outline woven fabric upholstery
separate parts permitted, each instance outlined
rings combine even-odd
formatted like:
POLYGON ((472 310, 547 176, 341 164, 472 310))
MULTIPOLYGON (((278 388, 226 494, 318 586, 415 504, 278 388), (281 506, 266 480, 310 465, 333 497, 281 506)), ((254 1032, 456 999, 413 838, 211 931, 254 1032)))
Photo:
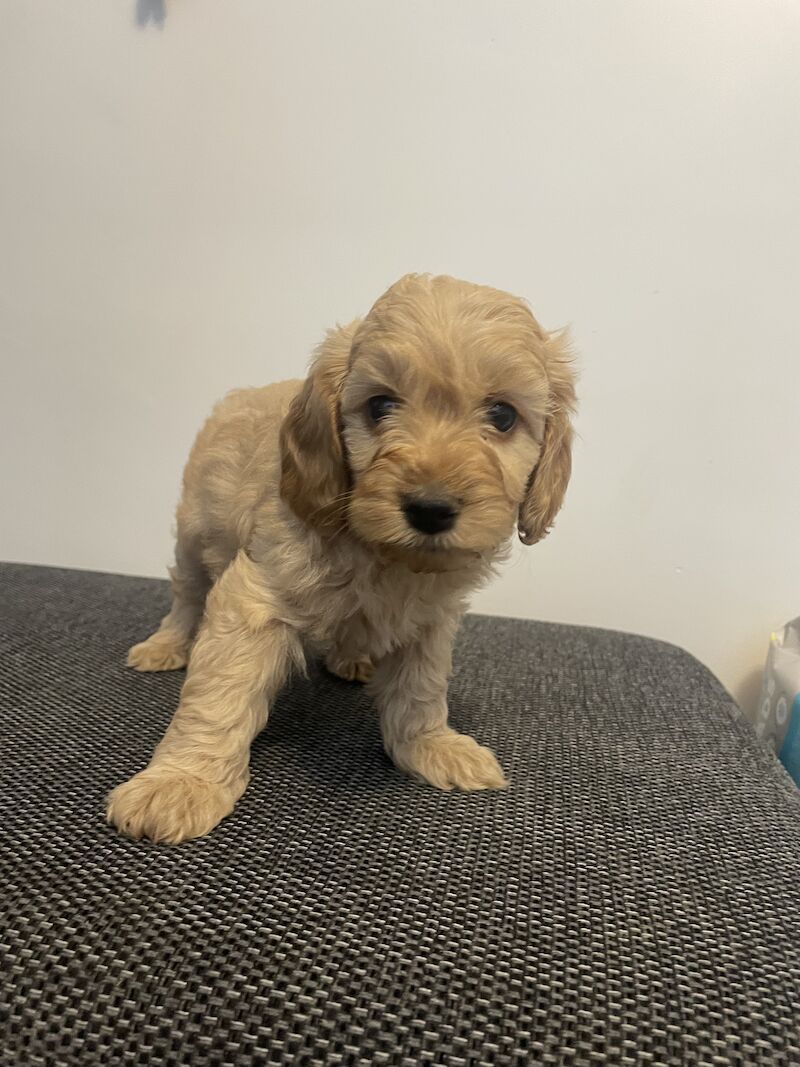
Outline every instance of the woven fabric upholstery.
POLYGON ((361 688, 336 681, 314 666, 283 693, 252 753, 253 781, 234 814, 206 839, 172 848, 129 842, 104 823, 104 794, 144 765, 176 706, 183 674, 139 675, 123 667, 126 647, 150 633, 168 604, 165 582, 10 565, 1 569, 0 919, 2 1063, 18 1065, 105 1064, 461 1065, 586 1064, 799 1064, 800 1056, 800 799, 774 758, 762 749, 720 685, 696 660, 672 646, 625 634, 501 619, 468 617, 459 637, 451 695, 452 722, 495 748, 512 781, 505 793, 447 794, 410 782, 382 754, 377 720, 361 688))

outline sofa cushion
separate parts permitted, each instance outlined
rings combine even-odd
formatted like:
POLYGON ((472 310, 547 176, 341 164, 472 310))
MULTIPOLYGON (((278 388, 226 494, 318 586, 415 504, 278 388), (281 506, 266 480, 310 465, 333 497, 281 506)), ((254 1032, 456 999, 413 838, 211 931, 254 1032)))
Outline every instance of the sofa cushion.
POLYGON ((459 636, 451 694, 451 722, 495 749, 512 782, 502 794, 442 793, 401 776, 382 753, 377 719, 362 689, 336 680, 316 666, 285 689, 252 750, 252 783, 236 809, 209 837, 173 848, 131 842, 104 822, 104 794, 145 765, 176 707, 183 674, 140 675, 124 667, 126 648, 152 631, 169 604, 166 582, 15 565, 0 568, 0 779, 0 953, 2 1062, 26 1064, 448 1064, 784 1064, 800 1062, 800 797, 774 757, 761 747, 721 685, 690 655, 670 645, 622 633, 499 618, 467 617, 459 636))

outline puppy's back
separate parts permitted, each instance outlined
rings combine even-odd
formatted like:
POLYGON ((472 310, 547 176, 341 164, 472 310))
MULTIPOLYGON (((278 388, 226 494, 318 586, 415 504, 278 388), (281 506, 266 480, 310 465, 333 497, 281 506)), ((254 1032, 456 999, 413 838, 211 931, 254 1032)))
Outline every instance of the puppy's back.
POLYGON ((280 477, 279 430, 292 399, 302 385, 302 380, 291 380, 256 388, 235 390, 217 404, 196 438, 184 471, 182 498, 177 510, 178 538, 200 555, 212 578, 218 577, 240 548, 248 544, 253 529, 254 515, 259 505, 278 494, 280 477))

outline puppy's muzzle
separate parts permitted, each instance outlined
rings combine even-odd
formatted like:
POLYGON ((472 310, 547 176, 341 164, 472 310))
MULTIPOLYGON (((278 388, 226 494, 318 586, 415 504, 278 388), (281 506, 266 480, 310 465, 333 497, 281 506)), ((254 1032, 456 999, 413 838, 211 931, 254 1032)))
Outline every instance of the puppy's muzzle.
POLYGON ((431 535, 449 531, 454 525, 458 516, 458 509, 451 503, 445 500, 425 497, 407 497, 403 503, 403 512, 410 526, 415 530, 422 533, 431 535))

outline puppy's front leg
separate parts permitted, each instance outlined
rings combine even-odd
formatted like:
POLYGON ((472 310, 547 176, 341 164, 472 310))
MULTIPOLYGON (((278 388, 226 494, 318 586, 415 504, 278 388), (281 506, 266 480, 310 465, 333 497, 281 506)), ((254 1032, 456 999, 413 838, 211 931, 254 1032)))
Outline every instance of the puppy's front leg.
POLYGON ((445 790, 455 789, 469 790, 504 788, 508 783, 494 754, 467 735, 460 734, 447 726, 447 685, 451 667, 452 628, 444 626, 429 629, 414 643, 399 650, 381 661, 370 686, 381 714, 381 725, 386 751, 398 767, 418 779, 445 790))
POLYGON ((147 768, 109 794, 108 820, 131 837, 173 843, 205 834, 232 810, 249 782, 249 744, 266 722, 268 704, 285 680, 292 662, 302 660, 301 642, 295 630, 276 619, 262 573, 244 552, 240 552, 208 595, 205 618, 194 647, 178 710, 147 768))

